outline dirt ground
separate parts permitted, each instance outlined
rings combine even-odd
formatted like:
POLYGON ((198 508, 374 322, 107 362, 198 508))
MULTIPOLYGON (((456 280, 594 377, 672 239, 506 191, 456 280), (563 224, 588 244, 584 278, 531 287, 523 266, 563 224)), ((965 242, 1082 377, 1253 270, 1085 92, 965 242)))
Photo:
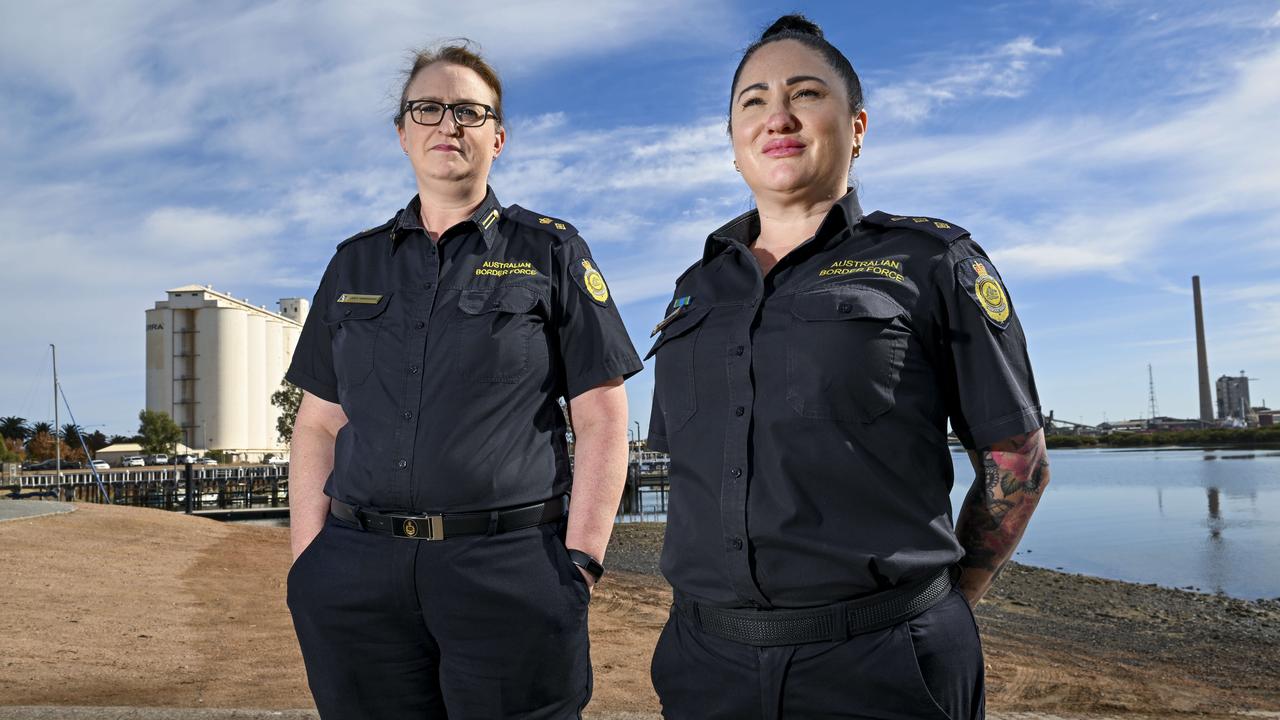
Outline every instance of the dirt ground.
MULTIPOLYGON (((0 522, 0 603, 7 626, 0 636, 0 705, 125 705, 167 707, 307 708, 312 707, 284 596, 289 557, 287 529, 220 522, 153 510, 80 504, 73 513, 0 522)), ((1163 717, 1244 710, 1280 710, 1280 601, 1247 602, 1014 566, 978 610, 988 664, 989 705, 992 709, 1061 712, 1144 713, 1163 717)), ((658 705, 647 678, 650 653, 667 614, 671 591, 654 570, 662 529, 654 524, 620 526, 609 554, 611 572, 594 593, 590 618, 596 681, 592 710, 657 711, 658 705)))

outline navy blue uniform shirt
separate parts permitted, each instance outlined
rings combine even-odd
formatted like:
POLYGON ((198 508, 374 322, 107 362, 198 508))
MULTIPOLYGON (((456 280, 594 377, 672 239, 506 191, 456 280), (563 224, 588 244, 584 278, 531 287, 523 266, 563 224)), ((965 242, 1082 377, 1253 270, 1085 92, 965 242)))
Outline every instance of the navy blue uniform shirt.
POLYGON ((613 378, 630 376, 642 368, 605 282, 584 241, 570 224, 514 206, 502 208, 491 190, 474 214, 432 242, 422 226, 418 196, 390 221, 341 243, 325 271, 285 379, 321 398, 341 405, 348 419, 336 440, 333 470, 324 493, 342 501, 373 510, 430 512, 485 510, 537 502, 568 491, 571 483, 564 416, 558 404, 613 378))
POLYGON ((657 355, 649 447, 670 452, 671 495, 661 568, 676 591, 703 602, 734 607, 801 607, 828 604, 921 579, 958 560, 964 554, 954 534, 949 498, 954 476, 946 437, 948 419, 966 447, 981 449, 996 441, 1041 427, 1042 419, 1022 329, 994 265, 964 230, 940 219, 863 214, 852 191, 833 206, 815 234, 763 275, 748 246, 759 233, 758 213, 752 210, 709 236, 702 259, 681 276, 650 355, 657 355))

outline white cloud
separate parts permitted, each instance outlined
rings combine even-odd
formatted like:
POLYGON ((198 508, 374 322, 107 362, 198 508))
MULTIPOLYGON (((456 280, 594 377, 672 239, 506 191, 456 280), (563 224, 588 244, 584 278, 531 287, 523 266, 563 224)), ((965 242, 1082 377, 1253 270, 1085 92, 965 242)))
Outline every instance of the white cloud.
POLYGON ((1058 47, 1041 47, 1033 38, 1024 36, 961 61, 929 62, 910 71, 910 75, 927 79, 914 79, 872 87, 868 110, 893 121, 912 123, 921 121, 943 106, 976 97, 1017 98, 1027 91, 1039 66, 1038 59, 1060 57, 1063 51, 1058 47), (935 65, 945 67, 945 72, 941 74, 931 71, 935 65))

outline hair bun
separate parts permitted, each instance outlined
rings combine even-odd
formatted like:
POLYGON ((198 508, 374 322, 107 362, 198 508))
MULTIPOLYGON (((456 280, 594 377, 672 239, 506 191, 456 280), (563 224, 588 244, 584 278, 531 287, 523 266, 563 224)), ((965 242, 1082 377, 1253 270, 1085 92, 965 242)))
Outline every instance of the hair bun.
POLYGON ((763 41, 779 35, 790 34, 810 35, 820 38, 824 38, 824 34, 821 28, 802 14, 789 14, 779 18, 762 33, 760 40, 763 41))

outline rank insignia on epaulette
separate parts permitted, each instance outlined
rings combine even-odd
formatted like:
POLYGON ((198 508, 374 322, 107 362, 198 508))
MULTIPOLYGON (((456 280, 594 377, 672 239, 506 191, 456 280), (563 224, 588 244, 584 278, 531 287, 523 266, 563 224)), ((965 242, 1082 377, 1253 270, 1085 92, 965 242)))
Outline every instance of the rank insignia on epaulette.
POLYGON ((549 218, 545 217, 542 217, 537 221, 541 224, 551 224, 553 221, 549 218))

